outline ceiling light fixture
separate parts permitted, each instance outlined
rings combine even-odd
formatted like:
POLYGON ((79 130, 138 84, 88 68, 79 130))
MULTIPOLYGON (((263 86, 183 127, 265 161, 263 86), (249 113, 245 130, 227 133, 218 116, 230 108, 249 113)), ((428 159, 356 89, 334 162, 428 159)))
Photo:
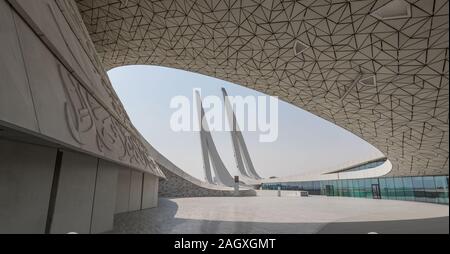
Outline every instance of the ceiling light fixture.
POLYGON ((383 20, 398 19, 403 18, 407 18, 411 17, 411 5, 407 2, 404 0, 392 0, 392 1, 386 4, 375 11, 371 13, 371 15, 378 19, 383 20))
POLYGON ((371 76, 360 79, 359 83, 363 85, 374 86, 376 85, 376 76, 374 75, 372 76, 371 76))
POLYGON ((300 41, 297 40, 295 43, 294 48, 294 52, 295 56, 296 56, 302 53, 308 49, 309 47, 309 46, 305 44, 300 41))

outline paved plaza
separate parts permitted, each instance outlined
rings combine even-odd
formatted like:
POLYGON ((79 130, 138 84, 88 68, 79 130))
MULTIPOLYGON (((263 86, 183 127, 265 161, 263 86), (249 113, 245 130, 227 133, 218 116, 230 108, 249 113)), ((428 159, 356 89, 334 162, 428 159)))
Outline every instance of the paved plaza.
POLYGON ((154 234, 158 233, 177 234, 196 234, 200 233, 241 234, 245 233, 254 234, 282 234, 286 233, 301 234, 328 233, 356 233, 365 234, 373 232, 380 233, 449 233, 449 207, 445 205, 403 201, 362 199, 315 196, 306 198, 289 197, 259 196, 257 197, 224 197, 161 199, 158 208, 125 214, 116 215, 114 230, 110 233, 135 233, 154 234))

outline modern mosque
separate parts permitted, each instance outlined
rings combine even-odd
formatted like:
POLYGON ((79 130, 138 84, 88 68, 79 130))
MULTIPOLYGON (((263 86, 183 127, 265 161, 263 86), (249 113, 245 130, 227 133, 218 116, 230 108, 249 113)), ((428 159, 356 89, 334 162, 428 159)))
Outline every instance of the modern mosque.
MULTIPOLYGON (((364 233, 372 232, 403 233, 409 230, 448 234, 449 110, 449 3, 445 0, 369 0, 341 1, 307 0, 303 1, 263 0, 240 1, 176 0, 0 0, 0 233, 65 234, 71 232, 90 234, 110 232, 125 233, 364 233), (233 176, 225 166, 209 131, 203 129, 200 134, 205 181, 194 178, 155 149, 133 125, 105 72, 115 67, 138 64, 163 66, 190 71, 232 82, 281 99, 346 129, 373 145, 383 153, 382 157, 313 174, 264 179, 254 165, 239 126, 230 133, 239 176, 233 176), (349 223, 362 226, 350 228, 341 226, 349 223), (217 227, 205 225, 204 221, 215 222, 217 227)), ((227 105, 228 93, 223 89, 223 99, 227 105)), ((229 118, 236 118, 231 108, 229 118)))

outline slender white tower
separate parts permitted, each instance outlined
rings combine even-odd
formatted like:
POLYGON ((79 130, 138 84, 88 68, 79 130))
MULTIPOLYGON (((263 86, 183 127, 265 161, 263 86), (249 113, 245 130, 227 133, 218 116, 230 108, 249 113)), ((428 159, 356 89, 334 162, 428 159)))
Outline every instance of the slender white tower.
POLYGON ((255 170, 246 145, 242 133, 239 128, 235 114, 230 102, 225 88, 222 88, 223 98, 224 96, 224 102, 229 122, 231 131, 231 135, 234 151, 237 167, 240 173, 244 178, 248 178, 256 180, 262 179, 255 170))
POLYGON ((200 126, 200 137, 201 141, 202 153, 204 163, 205 181, 212 184, 217 184, 232 187, 234 186, 234 178, 230 174, 226 168, 218 152, 211 135, 208 124, 204 119, 205 113, 202 104, 200 93, 196 91, 197 108, 198 110, 200 126), (212 177, 211 164, 214 171, 215 178, 212 177))

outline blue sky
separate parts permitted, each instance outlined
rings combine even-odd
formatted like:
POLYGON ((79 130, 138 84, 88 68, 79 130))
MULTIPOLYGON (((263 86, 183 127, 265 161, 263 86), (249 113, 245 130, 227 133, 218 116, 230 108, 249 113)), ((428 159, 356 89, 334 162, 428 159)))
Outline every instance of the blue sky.
MULTIPOLYGON (((170 108, 171 99, 175 96, 186 96, 192 99, 193 88, 200 88, 203 96, 214 95, 221 96, 221 88, 225 86, 230 96, 237 95, 245 96, 252 95, 259 96, 263 94, 241 86, 221 80, 194 73, 162 67, 150 66, 127 66, 114 69, 108 72, 113 85, 134 125, 151 144, 175 164, 193 176, 203 180, 203 164, 202 159, 199 132, 172 132, 170 125, 170 119, 175 110, 170 108)), ((320 171, 335 168, 350 163, 356 163, 382 156, 381 152, 363 140, 349 132, 333 124, 288 103, 281 102, 279 106, 279 137, 275 143, 259 143, 259 132, 243 132, 251 157, 256 169, 263 177, 296 175, 320 171)), ((232 147, 231 138, 229 132, 213 132, 212 134, 220 155, 232 175, 237 174, 232 147)))

